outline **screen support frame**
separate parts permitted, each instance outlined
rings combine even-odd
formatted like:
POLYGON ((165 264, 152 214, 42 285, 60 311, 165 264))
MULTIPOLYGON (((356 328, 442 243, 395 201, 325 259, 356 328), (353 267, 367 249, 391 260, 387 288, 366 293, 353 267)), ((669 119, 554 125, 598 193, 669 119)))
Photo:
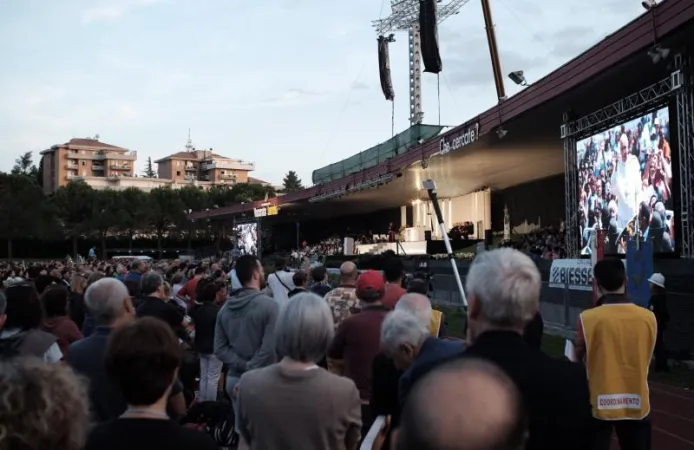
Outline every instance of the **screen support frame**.
MULTIPOLYGON (((565 193, 566 198, 565 211, 565 241, 567 252, 569 258, 580 258, 581 246, 581 236, 579 236, 578 197, 578 182, 576 144, 577 140, 583 138, 628 121, 665 102, 671 97, 675 91, 680 91, 683 72, 678 67, 670 76, 602 108, 576 119, 571 118, 571 111, 563 114, 563 123, 560 128, 560 136, 563 141, 564 147, 565 193)), ((694 235, 688 243, 688 248, 692 249, 690 244, 694 244, 694 235)), ((694 169, 694 163, 690 166, 694 169)))
POLYGON ((675 81, 681 86, 677 91, 675 97, 677 120, 678 151, 680 167, 680 203, 679 232, 677 237, 681 244, 680 251, 682 258, 694 259, 694 215, 694 82, 693 64, 692 57, 679 54, 675 56, 675 66, 680 73, 679 79, 675 81))

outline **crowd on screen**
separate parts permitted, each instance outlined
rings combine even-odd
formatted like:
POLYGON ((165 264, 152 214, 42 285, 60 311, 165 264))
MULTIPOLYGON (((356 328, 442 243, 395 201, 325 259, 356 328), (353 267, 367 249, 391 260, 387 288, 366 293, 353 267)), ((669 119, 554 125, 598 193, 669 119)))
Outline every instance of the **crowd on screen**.
MULTIPOLYGON (((626 276, 621 261, 606 259, 594 267, 603 305, 583 311, 576 347, 577 358, 587 365, 550 357, 541 350, 543 322, 538 310, 541 280, 536 264, 523 252, 507 248, 478 254, 466 277, 467 330, 452 330, 445 316, 431 305, 426 280, 417 278, 404 287, 405 273, 402 259, 392 255, 385 260, 383 272, 361 271, 353 261, 341 264, 338 282, 332 286, 322 265, 292 272, 281 259, 268 274, 252 254, 216 264, 163 261, 150 264, 134 259, 124 271, 113 262, 29 264, 2 264, 4 284, 0 300, 0 449, 213 449, 233 446, 242 449, 443 449, 509 450, 532 449, 610 449, 613 428, 623 450, 650 449, 648 367, 653 349, 662 338, 651 310, 631 304, 625 294, 626 276)), ((663 297, 665 279, 656 273, 650 280, 656 296, 663 297)))
POLYGON ((578 204, 583 245, 588 248, 591 229, 605 229, 607 234, 606 253, 626 253, 627 242, 637 234, 640 240, 652 240, 655 252, 670 252, 674 250, 674 223, 673 214, 674 206, 672 178, 672 153, 669 142, 670 128, 667 107, 660 110, 611 129, 601 134, 579 142, 577 163, 579 168, 578 181, 580 187, 578 204))

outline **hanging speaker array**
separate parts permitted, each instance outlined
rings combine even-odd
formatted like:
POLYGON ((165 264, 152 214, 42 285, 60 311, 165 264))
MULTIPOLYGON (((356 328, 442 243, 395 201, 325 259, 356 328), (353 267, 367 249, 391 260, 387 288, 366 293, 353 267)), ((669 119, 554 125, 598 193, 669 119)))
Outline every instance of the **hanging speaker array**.
POLYGON ((442 70, 442 63, 439 51, 437 23, 437 0, 420 0, 420 7, 419 22, 421 38, 421 43, 422 59, 424 66, 424 71, 430 73, 440 73, 442 70))
POLYGON ((379 70, 381 88, 386 100, 390 101, 394 101, 394 93, 391 76, 391 72, 390 68, 388 38, 379 35, 378 40, 378 48, 379 70))

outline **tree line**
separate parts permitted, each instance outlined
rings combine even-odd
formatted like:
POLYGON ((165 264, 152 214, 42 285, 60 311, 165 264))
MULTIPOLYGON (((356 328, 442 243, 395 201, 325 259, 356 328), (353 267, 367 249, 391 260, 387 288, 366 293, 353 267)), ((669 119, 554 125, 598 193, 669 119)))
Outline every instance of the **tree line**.
POLYGON ((116 235, 129 238, 131 245, 133 237, 141 234, 156 237, 160 256, 163 238, 175 234, 182 238, 191 238, 202 231, 216 235, 222 232, 223 222, 206 220, 190 221, 188 212, 212 209, 260 200, 275 196, 274 188, 257 184, 240 183, 230 186, 213 186, 207 190, 197 187, 187 187, 176 189, 161 187, 146 192, 136 188, 121 190, 95 190, 83 181, 70 182, 51 195, 45 195, 35 176, 30 170, 25 173, 0 173, 0 239, 6 240, 8 255, 11 259, 13 241, 28 238, 46 240, 72 239, 73 254, 77 255, 77 245, 79 239, 98 239, 101 244, 101 255, 106 254, 106 237, 116 235))

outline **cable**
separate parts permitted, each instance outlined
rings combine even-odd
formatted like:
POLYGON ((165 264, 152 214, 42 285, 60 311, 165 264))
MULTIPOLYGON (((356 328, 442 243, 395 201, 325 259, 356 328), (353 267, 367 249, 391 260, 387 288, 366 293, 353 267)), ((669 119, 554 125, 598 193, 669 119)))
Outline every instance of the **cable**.
POLYGON ((441 72, 437 73, 437 91, 438 111, 438 124, 440 127, 441 123, 441 106, 440 85, 440 73, 441 72))
POLYGON ((391 116, 391 125, 392 137, 394 137, 395 133, 395 109, 394 100, 391 100, 392 107, 391 116))

